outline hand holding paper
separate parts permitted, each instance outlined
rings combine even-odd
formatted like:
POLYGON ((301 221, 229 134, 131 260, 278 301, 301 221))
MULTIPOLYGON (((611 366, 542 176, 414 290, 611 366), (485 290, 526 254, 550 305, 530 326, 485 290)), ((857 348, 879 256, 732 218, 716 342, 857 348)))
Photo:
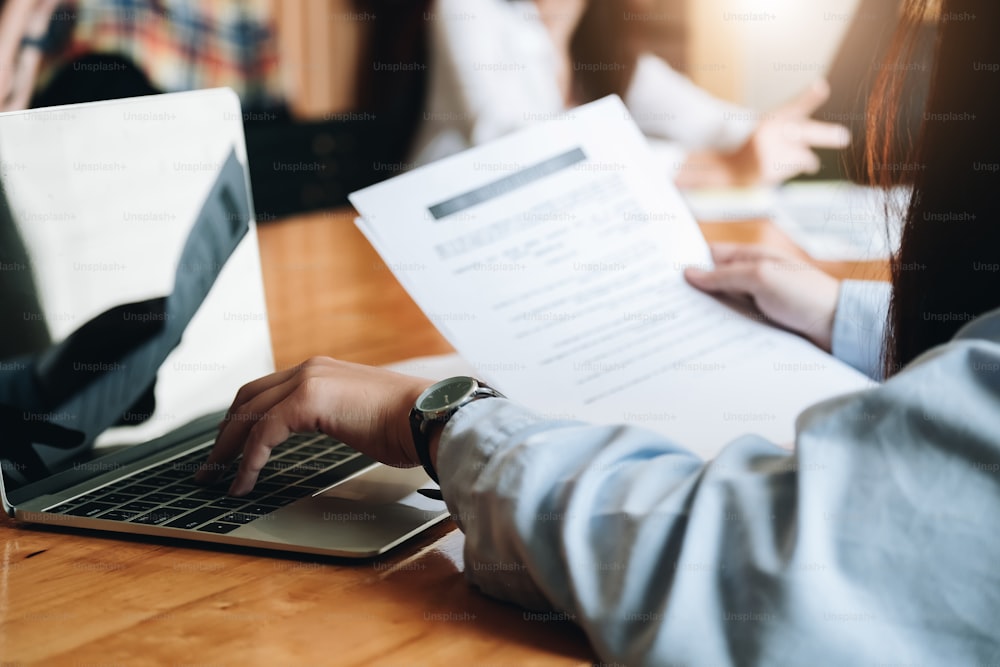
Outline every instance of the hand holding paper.
POLYGON ((863 377, 798 337, 754 321, 688 285, 681 274, 686 266, 711 264, 708 248, 676 189, 656 178, 648 146, 618 98, 610 97, 572 111, 566 118, 536 126, 353 194, 351 200, 362 215, 358 225, 431 320, 481 375, 509 396, 546 415, 607 423, 634 422, 659 430, 708 457, 737 435, 754 430, 780 442, 792 440, 794 415, 818 399, 867 385, 863 377))

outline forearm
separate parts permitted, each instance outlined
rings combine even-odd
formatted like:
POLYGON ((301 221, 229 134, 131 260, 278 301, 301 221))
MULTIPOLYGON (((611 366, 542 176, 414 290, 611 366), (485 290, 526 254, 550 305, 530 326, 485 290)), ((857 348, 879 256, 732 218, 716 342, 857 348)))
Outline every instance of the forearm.
POLYGON ((714 97, 683 75, 675 71, 661 59, 651 54, 642 54, 639 59, 633 79, 625 97, 625 102, 638 126, 648 136, 664 138, 679 142, 690 151, 714 150, 723 153, 733 152, 748 141, 758 123, 759 115, 753 111, 714 97))

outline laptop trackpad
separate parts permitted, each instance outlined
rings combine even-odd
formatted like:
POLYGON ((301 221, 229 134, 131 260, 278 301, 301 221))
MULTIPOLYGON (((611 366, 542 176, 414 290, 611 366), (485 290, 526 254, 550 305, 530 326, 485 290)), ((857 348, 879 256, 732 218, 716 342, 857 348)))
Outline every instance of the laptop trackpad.
POLYGON ((267 541, 286 542, 319 548, 336 555, 355 556, 374 555, 405 538, 445 518, 449 514, 443 502, 427 498, 415 490, 431 483, 421 468, 399 469, 379 465, 318 495, 295 502, 239 528, 229 535, 267 541))
POLYGON ((384 465, 378 465, 364 473, 339 484, 322 493, 317 497, 332 498, 355 501, 362 501, 367 504, 380 505, 398 501, 412 494, 415 490, 425 486, 430 486, 431 482, 423 469, 419 467, 409 468, 396 468, 384 465))

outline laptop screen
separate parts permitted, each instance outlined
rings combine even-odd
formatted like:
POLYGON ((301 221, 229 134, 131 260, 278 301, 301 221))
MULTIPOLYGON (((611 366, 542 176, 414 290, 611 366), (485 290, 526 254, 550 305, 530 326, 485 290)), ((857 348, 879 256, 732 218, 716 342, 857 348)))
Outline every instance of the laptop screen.
POLYGON ((250 203, 240 107, 231 91, 219 90, 157 96, 0 115, 0 449, 5 490, 11 498, 50 475, 71 468, 101 471, 101 454, 159 437, 203 415, 226 408, 240 385, 273 369, 257 242, 250 203))

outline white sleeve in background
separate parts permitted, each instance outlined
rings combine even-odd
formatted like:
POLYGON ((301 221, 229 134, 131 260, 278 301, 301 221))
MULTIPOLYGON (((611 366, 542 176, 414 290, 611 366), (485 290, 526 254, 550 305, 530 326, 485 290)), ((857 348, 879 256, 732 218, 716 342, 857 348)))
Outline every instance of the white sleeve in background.
POLYGON ((674 70, 663 60, 650 54, 640 56, 634 76, 625 98, 625 102, 638 126, 648 136, 675 141, 688 150, 713 149, 725 152, 734 151, 747 141, 757 124, 758 113, 726 102, 714 97, 674 70))
POLYGON ((834 356, 876 380, 883 380, 882 358, 891 289, 890 283, 875 281, 849 281, 842 281, 832 333, 832 351, 834 356))
POLYGON ((517 129, 562 113, 565 108, 557 87, 555 49, 533 2, 498 0, 436 0, 430 13, 430 71, 428 97, 413 153, 415 164, 421 165, 499 137, 517 129))

